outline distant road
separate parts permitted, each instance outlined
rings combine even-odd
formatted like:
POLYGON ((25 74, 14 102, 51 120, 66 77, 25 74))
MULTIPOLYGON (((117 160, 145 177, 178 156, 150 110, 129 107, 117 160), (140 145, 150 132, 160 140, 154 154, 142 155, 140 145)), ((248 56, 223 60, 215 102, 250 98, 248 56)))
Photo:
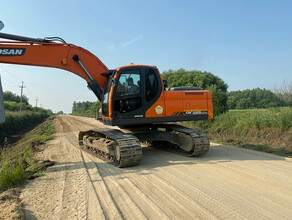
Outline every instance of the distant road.
POLYGON ((37 156, 43 159, 49 159, 57 162, 55 166, 49 168, 46 175, 30 182, 23 191, 21 197, 24 203, 27 218, 50 219, 196 219, 292 219, 292 160, 286 158, 259 152, 214 144, 205 156, 197 158, 189 158, 151 148, 144 148, 141 164, 134 167, 119 169, 79 149, 77 139, 78 131, 103 126, 102 124, 93 119, 70 116, 58 116, 55 123, 57 132, 55 140, 48 142, 46 149, 37 156))

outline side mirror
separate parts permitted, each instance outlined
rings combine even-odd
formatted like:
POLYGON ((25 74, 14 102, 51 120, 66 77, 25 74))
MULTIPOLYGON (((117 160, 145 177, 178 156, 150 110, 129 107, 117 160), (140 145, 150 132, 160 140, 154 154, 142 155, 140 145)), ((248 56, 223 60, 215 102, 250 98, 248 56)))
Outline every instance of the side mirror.
POLYGON ((116 83, 116 79, 114 78, 112 78, 111 81, 111 86, 114 87, 115 87, 116 83))
POLYGON ((1 20, 0 22, 0 29, 1 31, 4 27, 4 24, 1 20))
POLYGON ((163 80, 164 89, 165 88, 168 86, 167 81, 168 80, 163 80))
POLYGON ((1 81, 1 77, 0 80, 0 123, 4 123, 5 121, 5 113, 4 106, 3 93, 1 81))

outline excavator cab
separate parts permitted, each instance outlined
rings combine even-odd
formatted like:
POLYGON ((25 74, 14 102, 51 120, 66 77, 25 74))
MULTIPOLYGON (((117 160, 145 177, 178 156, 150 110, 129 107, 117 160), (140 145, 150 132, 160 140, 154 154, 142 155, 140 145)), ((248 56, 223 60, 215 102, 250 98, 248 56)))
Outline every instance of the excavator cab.
POLYGON ((106 81, 102 101, 102 112, 103 116, 102 119, 105 124, 121 126, 129 125, 138 123, 139 124, 147 124, 146 113, 147 111, 161 96, 163 89, 162 81, 158 69, 152 66, 147 66, 131 65, 129 66, 121 67, 109 74, 106 81))
POLYGON ((211 93, 198 87, 177 87, 166 89, 167 83, 163 81, 158 69, 154 66, 138 65, 127 65, 114 70, 108 71, 104 75, 107 79, 104 85, 102 100, 102 120, 104 124, 121 127, 136 126, 168 122, 203 120, 209 120, 213 118, 213 109, 211 93))

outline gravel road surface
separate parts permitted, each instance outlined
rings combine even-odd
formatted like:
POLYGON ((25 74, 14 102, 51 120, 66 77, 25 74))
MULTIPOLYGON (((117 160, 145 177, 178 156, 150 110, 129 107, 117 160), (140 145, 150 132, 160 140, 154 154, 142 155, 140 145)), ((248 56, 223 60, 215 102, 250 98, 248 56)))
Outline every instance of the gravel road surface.
POLYGON ((39 159, 49 159, 56 162, 55 166, 48 168, 46 175, 29 182, 22 191, 21 198, 23 202, 27 219, 151 219, 292 219, 292 160, 287 158, 249 150, 213 144, 210 150, 205 156, 197 158, 189 158, 151 148, 143 148, 143 157, 140 166, 119 169, 81 150, 78 145, 77 137, 78 131, 104 126, 94 119, 72 116, 58 116, 55 121, 57 133, 55 139, 47 143, 44 151, 38 154, 39 159))

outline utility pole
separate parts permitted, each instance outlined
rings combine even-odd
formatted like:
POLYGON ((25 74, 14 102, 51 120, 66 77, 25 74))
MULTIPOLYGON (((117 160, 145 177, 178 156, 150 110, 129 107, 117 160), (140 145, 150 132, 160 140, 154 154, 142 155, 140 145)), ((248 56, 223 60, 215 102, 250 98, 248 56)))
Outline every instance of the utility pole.
POLYGON ((21 92, 20 103, 20 113, 22 110, 22 103, 23 89, 26 87, 23 85, 24 83, 23 81, 21 86, 18 86, 21 88, 21 92))
POLYGON ((36 108, 37 106, 38 98, 36 98, 36 108))

